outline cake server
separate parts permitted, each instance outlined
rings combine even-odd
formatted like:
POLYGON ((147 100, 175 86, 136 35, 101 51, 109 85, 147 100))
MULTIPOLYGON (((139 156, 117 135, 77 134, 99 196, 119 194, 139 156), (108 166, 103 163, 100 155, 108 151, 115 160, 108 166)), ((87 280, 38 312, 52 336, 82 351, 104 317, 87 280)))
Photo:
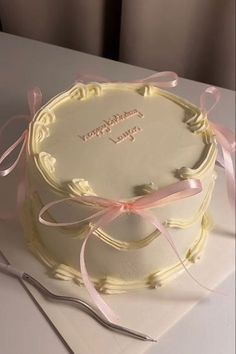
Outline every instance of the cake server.
POLYGON ((156 340, 147 335, 131 329, 110 322, 104 318, 93 309, 88 303, 81 299, 73 297, 55 294, 50 291, 40 283, 40 282, 30 275, 26 273, 15 268, 9 264, 0 263, 0 271, 4 272, 21 280, 23 280, 30 284, 46 297, 50 298, 57 301, 72 303, 80 306, 80 308, 94 319, 104 327, 115 332, 138 339, 143 341, 147 341, 156 342, 156 340))

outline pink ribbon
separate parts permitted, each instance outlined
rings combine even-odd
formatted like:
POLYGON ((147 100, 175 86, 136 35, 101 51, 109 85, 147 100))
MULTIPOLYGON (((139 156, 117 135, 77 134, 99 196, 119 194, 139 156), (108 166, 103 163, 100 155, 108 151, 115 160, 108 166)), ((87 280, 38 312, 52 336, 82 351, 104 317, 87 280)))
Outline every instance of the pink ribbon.
POLYGON ((181 258, 177 250, 170 234, 166 227, 160 222, 154 214, 150 212, 150 209, 161 207, 182 199, 192 196, 201 192, 202 190, 201 181, 193 179, 188 179, 176 183, 149 194, 127 202, 125 201, 118 201, 92 196, 70 197, 52 202, 44 206, 39 213, 39 222, 47 226, 56 227, 75 226, 85 222, 92 222, 93 225, 88 232, 82 245, 80 256, 80 266, 82 278, 85 286, 93 301, 108 320, 112 322, 117 322, 117 317, 106 303, 98 292, 90 279, 86 268, 85 259, 85 249, 89 238, 98 228, 103 227, 119 217, 122 213, 134 214, 138 215, 151 224, 162 233, 168 242, 185 270, 192 279, 199 285, 205 289, 212 291, 212 290, 204 286, 196 279, 192 275, 188 270, 181 258), (66 202, 67 201, 75 201, 79 203, 85 203, 91 207, 99 209, 100 210, 86 218, 72 222, 51 222, 43 218, 43 214, 47 212, 53 206, 66 202))
MULTIPOLYGON (((28 126, 20 135, 12 145, 6 149, 0 157, 0 168, 4 161, 8 158, 10 158, 11 154, 21 145, 18 155, 8 167, 4 169, 0 169, 0 177, 3 177, 7 176, 14 170, 21 160, 23 155, 25 158, 25 150, 27 142, 28 136, 28 126)), ((27 95, 30 115, 21 115, 15 116, 11 118, 1 127, 0 132, 0 141, 8 126, 12 125, 17 121, 23 121, 28 123, 29 125, 38 109, 40 108, 42 101, 42 94, 39 88, 36 87, 30 90, 29 90, 27 95)), ((25 170, 22 174, 17 190, 17 213, 2 214, 0 216, 1 219, 8 219, 16 216, 16 215, 25 198, 26 189, 26 185, 25 170)))
MULTIPOLYGON (((28 101, 30 113, 30 116, 22 115, 13 117, 4 124, 0 130, 0 143, 1 141, 1 137, 3 133, 9 125, 18 120, 22 120, 30 123, 38 109, 41 107, 42 99, 42 94, 39 88, 36 87, 28 92, 28 101)), ((14 152, 17 147, 21 144, 21 148, 16 158, 11 165, 7 168, 2 170, 0 168, 0 178, 8 175, 16 168, 25 149, 26 144, 28 136, 28 127, 19 137, 0 157, 0 165, 14 152)), ((136 82, 147 82, 152 83, 159 87, 175 87, 178 83, 178 76, 176 73, 169 71, 162 71, 164 72, 155 73, 151 75, 140 80, 133 81, 136 82)), ((77 80, 94 80, 103 81, 107 82, 108 80, 101 76, 86 74, 80 74, 77 80)))
MULTIPOLYGON (((213 123, 212 121, 209 121, 209 124, 215 135, 217 141, 222 151, 222 158, 218 153, 217 161, 224 169, 225 171, 228 199, 233 210, 235 210, 235 176, 233 162, 231 155, 235 152, 236 144, 236 140, 235 136, 232 131, 225 127, 217 123, 213 123)), ((206 89, 200 97, 200 106, 201 110, 204 115, 208 115, 213 109, 216 105, 220 99, 220 92, 218 88, 211 86, 206 89), (208 101, 209 97, 210 97, 214 100, 210 105, 208 101)))
MULTIPOLYGON (((155 86, 162 88, 168 88, 177 86, 178 82, 178 76, 175 72, 169 71, 162 71, 164 72, 159 72, 138 80, 131 81, 131 82, 136 83, 144 83, 146 82, 155 86)), ((117 81, 112 81, 105 77, 91 74, 85 74, 81 73, 77 75, 77 81, 81 82, 86 83, 93 81, 104 83, 109 82, 119 82, 117 81)))
MULTIPOLYGON (((72 198, 66 198, 48 204, 42 208, 39 214, 39 221, 43 224, 54 227, 69 226, 77 225, 83 222, 92 221, 93 225, 88 232, 82 245, 80 256, 80 265, 82 277, 86 288, 93 300, 104 315, 109 321, 117 322, 117 317, 102 298, 95 288, 89 277, 86 267, 85 260, 85 251, 87 242, 90 236, 99 228, 105 226, 124 213, 132 213, 138 215, 148 222, 155 226, 166 238, 186 272, 195 282, 203 288, 210 291, 212 290, 204 286, 196 279, 192 275, 188 270, 182 260, 167 229, 150 211, 150 209, 160 207, 181 199, 200 193, 202 189, 200 181, 191 179, 189 180, 181 181, 150 194, 129 202, 117 201, 91 196, 72 198), (45 212, 53 206, 70 200, 74 200, 80 203, 88 203, 93 207, 101 209, 89 217, 81 220, 70 223, 66 222, 60 223, 53 223, 46 220, 42 217, 45 212)), ((235 138, 230 130, 216 123, 209 122, 222 149, 223 157, 221 164, 225 169, 228 193, 231 205, 235 206, 234 199, 235 194, 234 175, 232 160, 231 155, 235 150, 235 138)), ((18 164, 24 154, 28 136, 28 127, 17 139, 0 157, 0 165, 21 145, 20 151, 14 161, 6 169, 0 169, 0 177, 4 177, 10 174, 18 164)), ((19 116, 13 117, 7 122, 3 126, 0 130, 0 140, 7 127, 12 123, 18 120, 26 120, 28 124, 32 121, 36 111, 40 108, 42 100, 42 94, 38 87, 28 92, 28 99, 30 116, 19 116)), ((160 87, 175 87, 178 82, 178 78, 177 73, 166 71, 151 75, 143 79, 134 81, 142 83, 147 82, 160 87)), ((200 96, 200 104, 203 114, 208 114, 215 106, 221 97, 218 89, 214 87, 210 87, 200 96), (214 102, 209 109, 207 107, 207 99, 209 94, 213 96, 214 102)), ((23 202, 25 197, 26 181, 24 173, 18 186, 17 193, 17 206, 19 207, 23 202)), ((110 81, 100 76, 84 75, 78 79, 96 80, 102 82, 110 81)))

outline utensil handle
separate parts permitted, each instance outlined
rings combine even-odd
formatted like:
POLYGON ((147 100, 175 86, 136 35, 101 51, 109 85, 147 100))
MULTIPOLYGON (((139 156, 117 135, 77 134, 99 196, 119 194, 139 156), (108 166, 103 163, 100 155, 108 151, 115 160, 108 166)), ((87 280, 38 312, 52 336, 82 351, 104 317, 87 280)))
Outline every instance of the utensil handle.
POLYGON ((1 271, 16 277, 19 278, 23 278, 24 272, 20 270, 15 268, 9 264, 0 263, 0 271, 1 271))

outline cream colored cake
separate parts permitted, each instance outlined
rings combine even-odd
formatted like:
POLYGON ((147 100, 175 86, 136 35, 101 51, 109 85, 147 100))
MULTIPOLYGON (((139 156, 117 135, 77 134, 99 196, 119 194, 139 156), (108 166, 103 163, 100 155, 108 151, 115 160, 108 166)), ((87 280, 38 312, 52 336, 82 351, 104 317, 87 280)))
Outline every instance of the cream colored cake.
MULTIPOLYGON (((210 202, 215 180, 214 168, 217 151, 215 139, 208 125, 207 117, 203 116, 199 108, 176 96, 151 85, 116 83, 92 83, 86 85, 78 84, 55 97, 37 113, 30 127, 28 143, 27 164, 29 189, 23 219, 29 244, 34 253, 49 267, 52 275, 62 280, 73 279, 79 284, 83 285, 79 259, 81 246, 91 226, 89 222, 80 224, 76 227, 59 227, 55 228, 41 224, 38 219, 39 211, 48 203, 67 197, 94 195, 119 201, 128 201, 172 184, 178 181, 192 178, 202 181, 202 193, 151 210, 152 212, 167 228, 185 265, 189 266, 197 260, 204 247, 210 223, 206 213, 210 202)), ((184 269, 166 239, 154 226, 137 215, 125 213, 102 229, 97 229, 88 242, 85 258, 88 273, 99 291, 107 293, 116 293, 138 288, 149 287, 154 288, 160 286, 184 269)), ((80 220, 94 212, 94 208, 82 203, 66 201, 59 206, 52 207, 47 213, 47 219, 57 222, 80 220)))

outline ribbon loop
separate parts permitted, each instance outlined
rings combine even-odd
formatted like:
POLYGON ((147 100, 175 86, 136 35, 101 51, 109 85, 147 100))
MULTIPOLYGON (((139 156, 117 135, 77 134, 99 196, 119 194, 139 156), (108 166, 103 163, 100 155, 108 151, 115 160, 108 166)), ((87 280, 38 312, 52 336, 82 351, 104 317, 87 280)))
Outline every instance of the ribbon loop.
POLYGON ((208 114, 212 111, 219 101, 220 99, 220 92, 218 88, 213 86, 209 86, 211 87, 206 88, 204 92, 201 94, 200 99, 200 108, 203 114, 208 114), (209 102, 209 97, 211 97, 211 102, 209 102), (213 103, 212 101, 213 99, 213 103))
MULTIPOLYGON (((29 107, 30 115, 23 115, 15 116, 11 118, 4 124, 0 130, 0 141, 3 134, 8 126, 13 123, 17 121, 22 120, 27 121, 28 125, 33 118, 36 112, 42 104, 42 95, 41 90, 37 87, 29 90, 27 95, 28 97, 28 103, 29 107)), ((28 127, 23 132, 10 147, 6 149, 0 157, 0 165, 11 155, 20 144, 22 144, 21 148, 18 155, 9 167, 0 171, 0 178, 8 175, 14 170, 18 163, 25 149, 27 139, 28 135, 28 127)))
POLYGON ((177 86, 178 82, 178 76, 175 72, 169 71, 164 71, 162 72, 158 72, 151 75, 140 80, 134 81, 137 82, 143 83, 147 82, 162 88, 168 88, 177 86))
MULTIPOLYGON (((148 83, 158 87, 165 88, 169 88, 177 86, 178 82, 178 76, 175 72, 169 71, 165 71, 161 72, 158 72, 144 78, 132 81, 129 83, 148 83)), ((101 76, 90 74, 78 74, 76 80, 76 82, 82 82, 86 84, 92 81, 95 82, 106 83, 111 82, 115 83, 116 82, 118 83, 118 81, 114 81, 108 78, 101 76)))
POLYGON ((0 166, 15 150, 22 142, 22 144, 21 148, 15 160, 8 168, 1 170, 0 171, 0 177, 4 177, 8 175, 14 170, 18 163, 24 150, 26 144, 27 134, 27 130, 25 130, 19 138, 0 156, 0 166))
MULTIPOLYGON (((12 117, 1 127, 0 132, 0 142, 3 135, 7 127, 13 124, 17 121, 22 120, 26 121, 28 125, 27 127, 15 141, 12 145, 5 150, 0 156, 0 168, 6 159, 10 157, 17 148, 21 145, 19 152, 12 162, 9 167, 0 169, 0 177, 4 177, 7 176, 14 170, 21 160, 21 158, 25 153, 26 146, 28 137, 28 131, 30 122, 32 121, 36 112, 40 107, 42 103, 42 95, 41 90, 37 87, 36 87, 28 91, 27 95, 30 115, 20 115, 12 117)), ((5 215, 0 214, 0 219, 6 220, 16 217, 20 208, 25 200, 26 192, 26 183, 25 165, 17 187, 16 206, 17 204, 16 211, 5 215)))
POLYGON ((136 209, 143 209, 147 208, 149 209, 158 207, 163 206, 175 201, 181 200, 201 192, 202 188, 200 181, 195 179, 187 179, 189 180, 184 180, 173 184, 161 189, 146 195, 143 197, 136 199, 133 204, 136 209))
MULTIPOLYGON (((236 142, 235 136, 232 131, 225 127, 217 123, 210 121, 209 120, 209 124, 215 135, 217 141, 222 151, 222 157, 218 154, 217 161, 220 166, 224 168, 225 172, 227 192, 229 202, 233 211, 235 210, 235 176, 233 163, 231 155, 235 152, 236 142)), ((204 91, 200 97, 200 107, 203 114, 209 114, 220 100, 220 93, 219 89, 213 86, 210 86, 204 91), (209 107, 208 99, 210 95, 213 100, 213 104, 212 102, 209 107)))

